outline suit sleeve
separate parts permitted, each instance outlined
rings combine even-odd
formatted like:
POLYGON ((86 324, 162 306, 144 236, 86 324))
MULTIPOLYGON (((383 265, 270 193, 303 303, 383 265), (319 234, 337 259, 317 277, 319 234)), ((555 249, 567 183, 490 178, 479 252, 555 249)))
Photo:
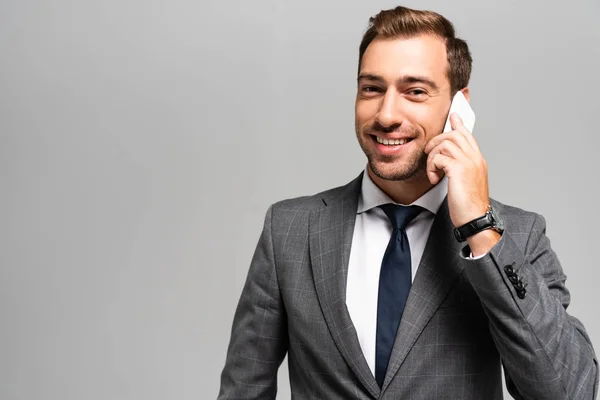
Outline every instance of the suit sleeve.
POLYGON ((280 295, 275 265, 272 238, 272 205, 267 212, 263 230, 250 265, 247 277, 234 317, 230 341, 227 352, 225 365, 221 375, 221 382, 218 400, 233 399, 275 399, 277 390, 277 371, 288 349, 286 316, 280 295))
POLYGON ((514 232, 507 227, 500 240, 485 257, 477 260, 469 260, 465 272, 480 300, 489 320, 490 331, 503 363, 508 391, 517 399, 595 399, 598 389, 598 363, 590 340, 581 322, 566 312, 571 298, 565 284, 566 277, 545 233, 545 219, 540 215, 536 215, 529 232, 514 232), (528 235, 525 251, 518 246, 514 235, 528 235))

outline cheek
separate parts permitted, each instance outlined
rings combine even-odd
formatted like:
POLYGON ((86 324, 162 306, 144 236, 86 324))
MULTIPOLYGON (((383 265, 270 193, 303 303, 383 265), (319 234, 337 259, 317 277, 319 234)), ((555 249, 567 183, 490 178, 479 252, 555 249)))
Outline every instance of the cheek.
POLYGON ((420 124, 425 124, 430 121, 433 115, 435 115, 435 109, 429 105, 425 103, 413 103, 407 105, 406 108, 407 110, 414 119, 419 121, 420 124))
POLYGON ((439 109, 438 107, 423 107, 420 109, 415 111, 414 116, 417 123, 424 129, 426 138, 429 139, 439 134, 442 130, 445 123, 445 118, 446 116, 443 109, 439 109))
POLYGON ((378 108, 375 101, 366 102, 362 101, 356 103, 355 108, 355 116, 357 123, 361 124, 373 119, 376 116, 378 108))

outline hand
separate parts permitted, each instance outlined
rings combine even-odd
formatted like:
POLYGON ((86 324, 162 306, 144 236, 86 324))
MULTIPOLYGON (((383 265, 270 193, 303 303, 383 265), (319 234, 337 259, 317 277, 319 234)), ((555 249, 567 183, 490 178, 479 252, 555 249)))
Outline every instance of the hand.
POLYGON ((439 135, 430 140, 424 150, 428 154, 427 167, 427 175, 431 183, 435 185, 443 178, 444 174, 448 176, 448 202, 450 217, 454 226, 458 227, 474 219, 484 215, 489 204, 488 177, 487 164, 481 153, 478 145, 471 132, 466 129, 457 113, 452 113, 450 120, 453 130, 439 135))

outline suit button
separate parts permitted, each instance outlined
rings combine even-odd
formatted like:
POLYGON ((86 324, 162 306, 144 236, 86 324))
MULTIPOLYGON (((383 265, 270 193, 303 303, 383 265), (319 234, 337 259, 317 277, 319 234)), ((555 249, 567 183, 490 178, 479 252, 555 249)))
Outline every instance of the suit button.
POLYGON ((515 275, 514 269, 513 269, 511 265, 506 265, 504 269, 507 276, 510 277, 514 275, 515 275))
POLYGON ((517 295, 520 299, 524 299, 526 294, 526 290, 524 289, 520 289, 522 290, 517 290, 517 295))
POLYGON ((515 284, 514 285, 515 289, 518 291, 524 290, 526 285, 521 281, 520 280, 515 284))
POLYGON ((515 274, 510 276, 508 277, 510 278, 508 278, 510 282, 514 285, 518 283, 519 281, 519 279, 517 275, 515 274))

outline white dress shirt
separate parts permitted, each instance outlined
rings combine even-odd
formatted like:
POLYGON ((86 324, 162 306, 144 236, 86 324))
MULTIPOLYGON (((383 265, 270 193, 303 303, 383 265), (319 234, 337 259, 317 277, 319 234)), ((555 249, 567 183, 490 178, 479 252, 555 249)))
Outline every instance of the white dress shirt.
MULTIPOLYGON (((346 305, 358 335, 360 346, 373 375, 375 375, 375 358, 377 311, 379 280, 380 269, 383 257, 392 233, 392 226, 390 220, 379 206, 388 203, 394 203, 372 180, 365 169, 360 193, 349 261, 346 292, 346 305)), ((411 204, 420 206, 425 209, 405 228, 411 253, 412 275, 413 281, 422 256, 436 214, 448 192, 447 177, 444 177, 437 185, 411 204)))

